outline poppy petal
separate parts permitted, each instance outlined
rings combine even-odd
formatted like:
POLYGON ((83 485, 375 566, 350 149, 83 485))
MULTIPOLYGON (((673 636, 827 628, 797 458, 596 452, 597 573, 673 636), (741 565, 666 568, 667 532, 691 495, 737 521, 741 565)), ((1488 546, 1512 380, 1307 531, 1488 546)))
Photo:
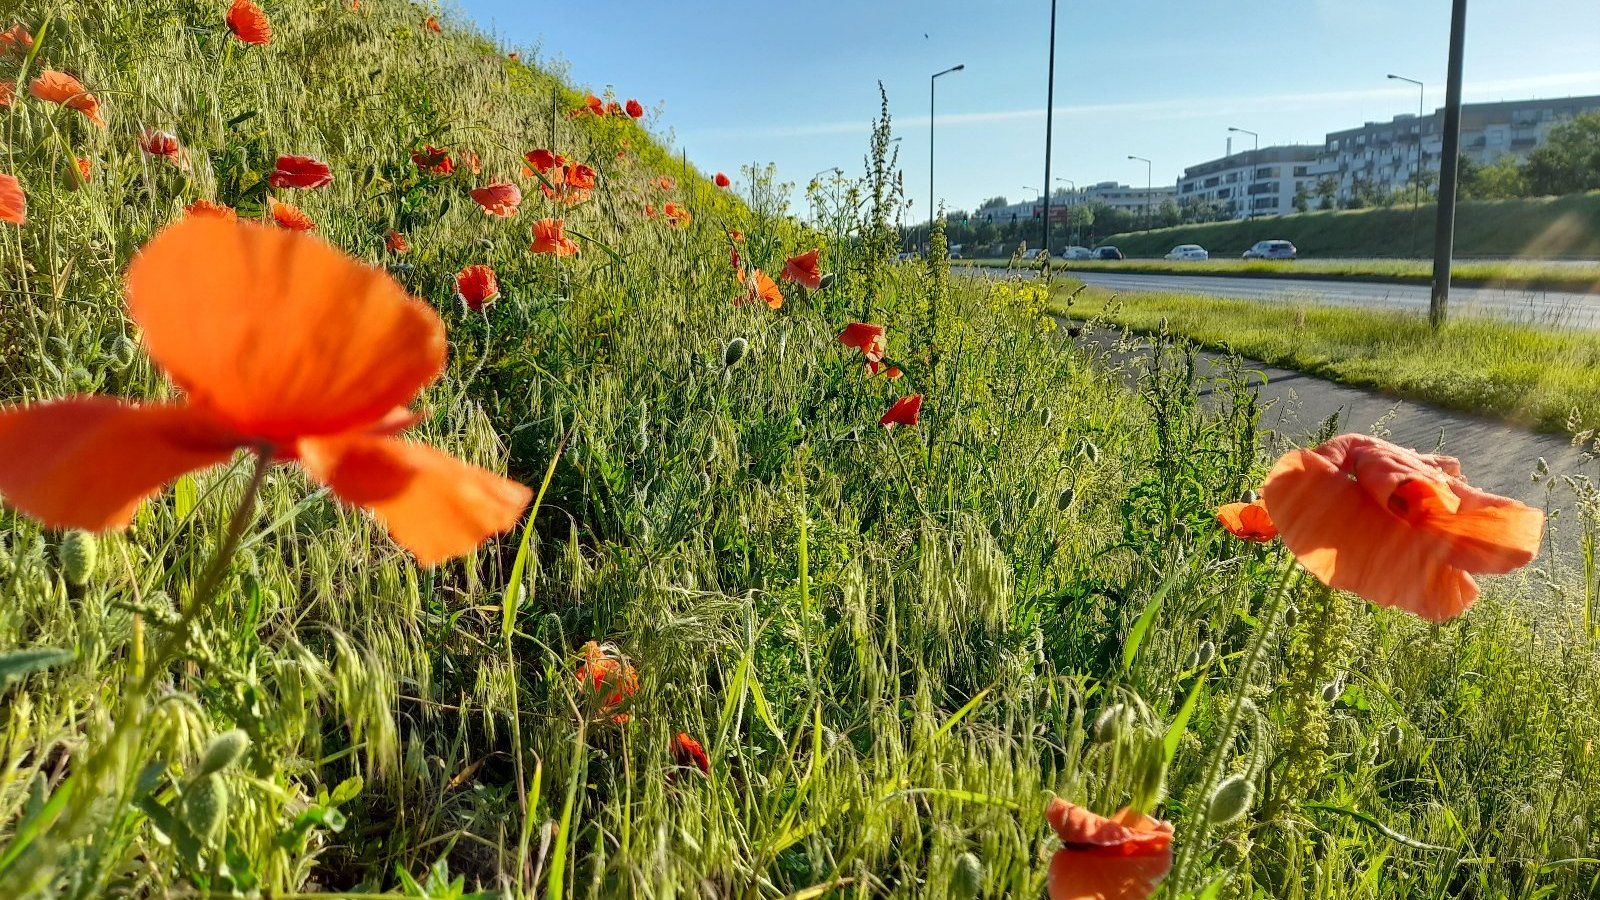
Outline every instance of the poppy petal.
POLYGON ((409 550, 422 565, 430 566, 470 552, 489 537, 514 527, 531 498, 531 491, 525 486, 421 444, 385 437, 359 436, 301 440, 300 461, 314 479, 328 485, 343 502, 368 508, 384 525, 397 542, 409 550))
POLYGON ((167 483, 186 472, 226 462, 242 441, 196 408, 173 404, 136 406, 105 397, 80 397, 0 410, 0 497, 48 526, 103 530, 127 526, 140 503, 167 483))
POLYGON ((143 329, 149 353, 184 391, 240 432, 265 442, 286 444, 299 437, 341 433, 375 422, 396 407, 405 405, 442 370, 446 353, 444 328, 436 313, 410 296, 384 272, 352 260, 313 236, 247 223, 192 215, 160 232, 132 262, 127 277, 128 309, 143 329))
POLYGON ((1115 856, 1061 849, 1054 854, 1047 875, 1047 887, 1050 900, 1142 900, 1152 895, 1170 870, 1172 863, 1171 850, 1143 855, 1115 856))
POLYGON ((1458 481, 1452 488, 1461 501, 1459 511, 1453 515, 1429 519, 1428 527, 1450 540, 1449 557, 1452 564, 1470 572, 1486 574, 1504 574, 1529 563, 1537 554, 1543 535, 1544 515, 1540 510, 1510 499, 1485 492, 1458 481))

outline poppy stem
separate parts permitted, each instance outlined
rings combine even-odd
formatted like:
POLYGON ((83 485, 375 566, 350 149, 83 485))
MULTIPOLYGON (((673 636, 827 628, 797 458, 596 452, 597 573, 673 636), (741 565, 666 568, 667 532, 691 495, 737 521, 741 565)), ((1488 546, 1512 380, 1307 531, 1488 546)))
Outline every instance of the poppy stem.
POLYGON ((1276 625, 1296 570, 1294 562, 1290 559, 1267 607, 1259 618, 1257 628, 1234 680, 1232 701, 1227 717, 1210 753, 1191 808, 1201 812, 1193 818, 1193 833, 1187 836, 1171 877, 1173 889, 1183 889, 1189 869, 1208 835, 1209 823, 1204 812, 1221 773, 1223 760, 1236 735, 1250 683, 1276 625))

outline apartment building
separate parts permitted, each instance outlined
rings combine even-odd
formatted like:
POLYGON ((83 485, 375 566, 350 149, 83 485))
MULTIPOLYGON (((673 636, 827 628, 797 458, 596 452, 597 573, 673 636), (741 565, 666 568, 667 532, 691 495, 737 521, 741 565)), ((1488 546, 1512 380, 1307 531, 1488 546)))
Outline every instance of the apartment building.
POLYGON ((1180 206, 1197 203, 1214 204, 1235 217, 1255 215, 1280 215, 1294 212, 1294 198, 1298 190, 1314 193, 1318 175, 1316 169, 1323 147, 1319 145, 1283 145, 1243 151, 1186 168, 1178 182, 1176 194, 1180 206))

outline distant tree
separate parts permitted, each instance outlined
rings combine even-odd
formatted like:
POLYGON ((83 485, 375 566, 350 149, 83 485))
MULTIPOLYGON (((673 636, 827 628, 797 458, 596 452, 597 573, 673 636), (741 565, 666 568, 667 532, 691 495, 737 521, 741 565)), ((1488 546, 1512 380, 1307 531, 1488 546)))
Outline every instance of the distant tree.
POLYGON ((1293 205, 1297 212, 1303 213, 1309 211, 1310 205, 1310 194, 1303 185, 1297 188, 1293 198, 1293 205))
POLYGON ((1004 195, 991 197, 985 200, 979 205, 978 210, 979 211, 1001 208, 1008 205, 1007 198, 1004 195))
POLYGON ((1458 168, 1458 196, 1464 199, 1512 199, 1531 195, 1523 166, 1515 156, 1506 153, 1488 165, 1480 165, 1463 156, 1458 168))
POLYGON ((1315 193, 1319 200, 1319 209, 1326 210, 1334 209, 1338 190, 1338 182, 1332 175, 1321 177, 1317 183, 1315 193))
POLYGON ((1181 221, 1187 223, 1200 223, 1227 220, 1230 216, 1228 209, 1214 201, 1205 201, 1187 197, 1181 206, 1181 221))
POLYGON ((1162 228, 1176 226, 1183 221, 1182 215, 1178 205, 1173 199, 1169 198, 1164 200, 1156 212, 1152 227, 1162 228))
POLYGON ((1528 187, 1534 195, 1559 195, 1600 189, 1600 112, 1583 114, 1552 128, 1545 143, 1534 150, 1529 156, 1524 170, 1528 187))

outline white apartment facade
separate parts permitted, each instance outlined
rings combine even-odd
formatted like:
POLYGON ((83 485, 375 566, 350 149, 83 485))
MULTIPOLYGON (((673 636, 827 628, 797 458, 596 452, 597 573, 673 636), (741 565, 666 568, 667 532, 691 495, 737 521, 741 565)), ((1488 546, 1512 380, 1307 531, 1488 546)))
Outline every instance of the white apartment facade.
POLYGON ((1295 211, 1294 198, 1298 192, 1314 193, 1319 174, 1318 161, 1323 148, 1319 145, 1283 145, 1243 151, 1186 168, 1177 185, 1177 199, 1180 205, 1212 204, 1235 217, 1290 214, 1295 211))

